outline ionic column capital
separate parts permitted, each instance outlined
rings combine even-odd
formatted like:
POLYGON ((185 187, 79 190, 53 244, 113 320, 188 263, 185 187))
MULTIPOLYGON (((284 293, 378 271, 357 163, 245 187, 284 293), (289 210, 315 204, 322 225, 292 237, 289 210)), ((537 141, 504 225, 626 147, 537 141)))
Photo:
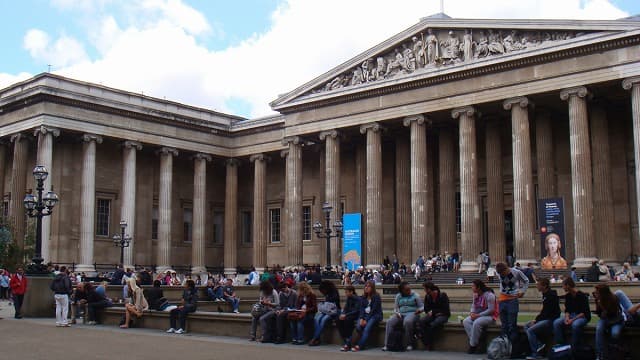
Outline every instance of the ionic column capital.
POLYGON ((470 117, 475 115, 480 116, 480 112, 477 111, 475 107, 471 106, 464 106, 462 107, 456 108, 451 111, 452 118, 457 119, 463 114, 470 117))
POLYGON ((365 134, 368 132, 366 131, 381 132, 385 130, 383 126, 376 122, 372 122, 374 123, 365 124, 360 126, 360 132, 361 134, 365 134))
POLYGON ((299 145, 303 143, 302 139, 298 136, 290 136, 282 139, 282 145, 286 146, 290 146, 291 144, 295 145, 299 145))
POLYGON ((127 140, 122 143, 122 145, 123 147, 129 149, 129 148, 133 148, 139 151, 140 149, 141 151, 142 147, 141 143, 135 141, 127 140))
POLYGON ((283 150, 281 150, 280 154, 281 158, 286 158, 289 154, 289 150, 287 149, 283 150))
POLYGON ((503 104, 503 108, 506 110, 511 110, 514 104, 518 104, 521 108, 525 109, 529 107, 530 105, 533 106, 533 104, 527 97, 521 96, 517 96, 519 97, 515 97, 504 100, 503 104))
POLYGON ((579 87, 575 87, 564 89, 560 92, 560 96, 561 100, 565 101, 567 100, 572 96, 576 96, 580 98, 590 97, 591 94, 586 87, 582 86, 577 86, 579 87))
POLYGON ((226 166, 231 167, 236 167, 240 165, 240 161, 238 159, 234 158, 230 158, 225 161, 226 166))
POLYGON ((192 156, 193 161, 194 160, 205 160, 206 162, 210 162, 212 161, 212 157, 210 154, 202 153, 197 153, 192 156))
POLYGON ((11 135, 10 140, 11 143, 19 142, 23 140, 29 140, 33 139, 29 136, 25 134, 21 133, 19 133, 11 135))
POLYGON ((249 159, 251 163, 258 161, 259 162, 266 161, 270 161, 271 159, 270 157, 264 154, 260 153, 261 154, 255 154, 250 156, 250 159, 249 159))
POLYGON ((34 136, 38 136, 40 134, 45 135, 50 133, 52 136, 57 137, 60 135, 60 131, 58 128, 50 127, 42 125, 34 130, 34 136))
POLYGON ((179 156, 178 155, 179 153, 177 149, 172 147, 161 147, 160 149, 156 150, 156 154, 163 155, 179 156))
POLYGON ((419 125, 425 125, 423 124, 429 125, 433 122, 431 120, 428 116, 426 117, 421 114, 416 114, 418 115, 413 115, 405 117, 403 120, 403 124, 406 128, 410 126, 412 122, 416 122, 419 125))
POLYGON ((622 85, 623 89, 627 90, 631 90, 633 86, 637 86, 640 85, 640 76, 636 76, 636 77, 627 78, 623 80, 622 85))
POLYGON ((336 130, 334 129, 335 130, 321 131, 319 135, 319 139, 324 142, 327 137, 331 137, 332 139, 336 139, 342 137, 342 134, 336 130))
POLYGON ((102 136, 94 134, 83 134, 81 138, 83 142, 90 142, 94 141, 98 144, 100 144, 104 141, 103 140, 102 136))

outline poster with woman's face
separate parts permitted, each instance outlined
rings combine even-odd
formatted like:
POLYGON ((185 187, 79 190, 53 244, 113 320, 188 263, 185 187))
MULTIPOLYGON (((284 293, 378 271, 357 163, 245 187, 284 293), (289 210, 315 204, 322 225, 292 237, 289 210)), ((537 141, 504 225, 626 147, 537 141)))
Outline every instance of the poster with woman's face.
POLYGON ((563 256, 562 245, 562 240, 559 234, 553 233, 548 233, 544 238, 546 254, 541 261, 541 267, 544 269, 567 269, 567 263, 563 256))
POLYGON ((562 198, 552 198, 550 199, 540 199, 538 205, 539 213, 540 233, 542 242, 541 245, 541 267, 548 270, 559 269, 567 269, 568 265, 564 257, 564 218, 563 214, 564 210, 562 198))

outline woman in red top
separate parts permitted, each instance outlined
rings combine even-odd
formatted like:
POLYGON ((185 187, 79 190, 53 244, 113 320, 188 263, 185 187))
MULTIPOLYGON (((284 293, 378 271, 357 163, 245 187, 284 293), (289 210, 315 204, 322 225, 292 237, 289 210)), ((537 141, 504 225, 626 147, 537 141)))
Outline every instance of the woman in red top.
POLYGON ((14 317, 17 319, 22 319, 21 309, 24 297, 27 287, 27 279, 25 275, 22 267, 18 267, 15 274, 12 275, 10 281, 10 286, 13 296, 13 300, 15 309, 15 313, 14 317))

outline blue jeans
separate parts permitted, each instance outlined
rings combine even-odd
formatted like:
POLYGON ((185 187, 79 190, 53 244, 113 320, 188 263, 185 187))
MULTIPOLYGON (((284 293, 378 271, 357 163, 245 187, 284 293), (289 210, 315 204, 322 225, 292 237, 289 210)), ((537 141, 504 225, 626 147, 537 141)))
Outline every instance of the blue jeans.
POLYGON ((552 328, 553 324, 553 320, 541 320, 533 324, 527 323, 524 328, 528 339, 531 351, 531 355, 537 355, 538 349, 541 345, 538 339, 538 335, 546 333, 552 328))
POLYGON ((224 300, 228 303, 232 305, 233 312, 238 310, 240 301, 239 298, 235 297, 228 297, 224 300))
POLYGON ((212 289, 214 288, 207 288, 207 293, 210 299, 214 301, 218 299, 222 299, 223 298, 223 294, 222 287, 219 287, 215 290, 212 289))
POLYGON ((319 340, 323 330, 327 323, 331 321, 332 317, 328 315, 319 312, 315 314, 314 323, 315 323, 313 339, 318 340, 319 340))
POLYGON ((368 320, 365 326, 363 328, 360 324, 360 319, 356 320, 357 324, 356 328, 356 332, 361 333, 361 335, 357 345, 361 348, 364 348, 372 330, 373 329, 378 326, 382 318, 378 316, 374 316, 368 320))
POLYGON ((510 299, 512 300, 503 301, 499 302, 499 312, 501 324, 502 334, 508 337, 513 344, 517 339, 518 334, 517 323, 517 318, 519 310, 519 303, 518 299, 510 299))
POLYGON ((598 321, 596 328, 596 337, 595 346, 597 354, 601 354, 605 350, 606 338, 607 333, 609 333, 611 342, 616 342, 620 338, 621 332, 624 326, 624 323, 620 321, 613 324, 610 324, 606 318, 598 321))
MULTIPOLYGON (((574 320, 573 323, 569 326, 571 326, 572 341, 571 342, 572 347, 576 347, 579 342, 583 332, 584 326, 588 323, 585 317, 574 320)), ((558 319, 554 320, 553 324, 553 328, 554 338, 556 344, 565 344, 564 335, 564 329, 569 325, 565 325, 564 321, 565 317, 562 314, 558 319)), ((575 318, 577 314, 570 314, 570 319, 575 318)))
POLYGON ((292 340, 302 342, 304 341, 304 329, 305 325, 313 321, 314 319, 314 314, 307 313, 303 319, 295 321, 289 321, 290 327, 292 340))

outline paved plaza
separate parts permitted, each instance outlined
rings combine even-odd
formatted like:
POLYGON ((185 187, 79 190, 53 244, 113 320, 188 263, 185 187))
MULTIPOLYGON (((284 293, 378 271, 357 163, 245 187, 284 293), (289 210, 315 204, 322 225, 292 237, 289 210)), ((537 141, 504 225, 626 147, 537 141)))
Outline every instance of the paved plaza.
MULTIPOLYGON (((307 346, 281 345, 253 343, 246 340, 248 334, 239 334, 240 337, 219 337, 193 334, 171 335, 154 329, 133 329, 123 330, 113 326, 101 326, 75 325, 69 328, 55 328, 55 319, 13 319, 13 310, 6 301, 0 301, 0 335, 0 359, 43 359, 52 360, 121 359, 125 358, 138 359, 187 359, 191 360, 206 359, 252 359, 261 360, 290 358, 295 350, 297 356, 306 360, 326 360, 328 355, 334 360, 372 357, 376 358, 421 359, 482 359, 481 355, 469 355, 462 353, 417 351, 406 353, 391 353, 383 352, 378 348, 357 353, 340 353, 336 345, 328 345, 311 348, 307 346)), ((466 349, 466 344, 460 344, 460 349, 466 349)))

